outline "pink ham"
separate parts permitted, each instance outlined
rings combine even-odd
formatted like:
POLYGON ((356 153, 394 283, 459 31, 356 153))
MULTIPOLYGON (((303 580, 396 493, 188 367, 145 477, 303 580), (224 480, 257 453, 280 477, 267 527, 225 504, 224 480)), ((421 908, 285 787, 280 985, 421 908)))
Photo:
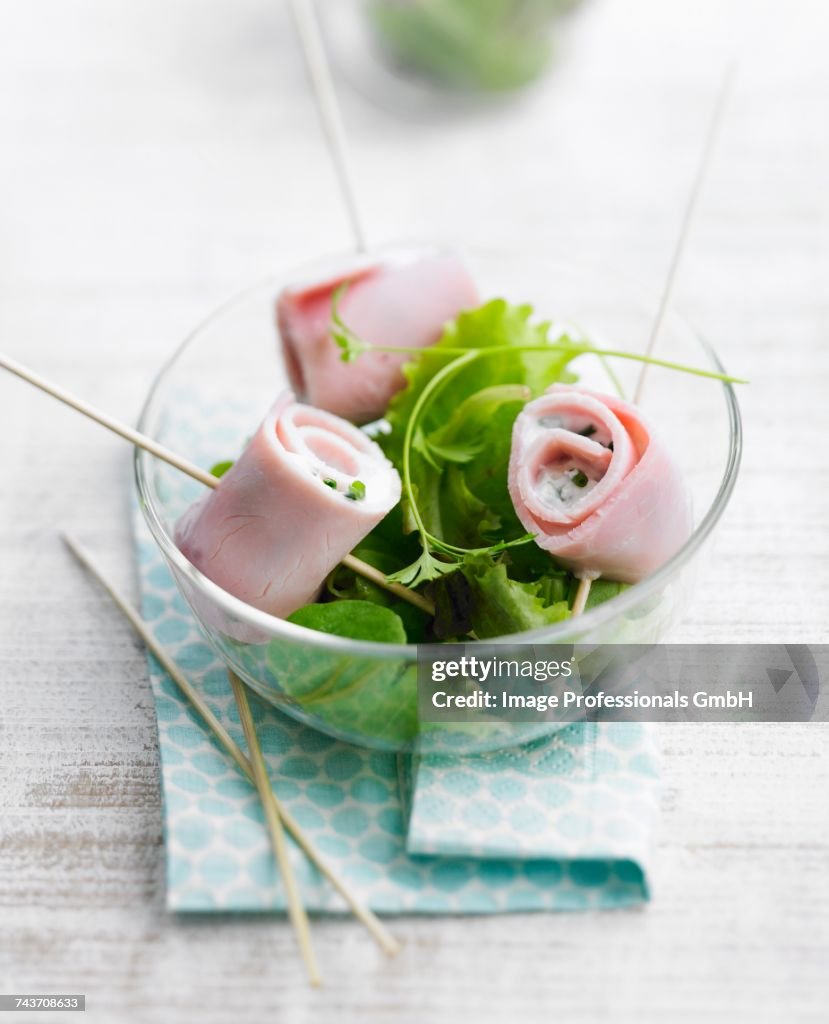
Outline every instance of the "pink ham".
POLYGON ((528 404, 515 421, 509 471, 509 490, 516 513, 527 531, 536 534, 536 543, 579 576, 607 578, 635 584, 669 560, 689 537, 692 526, 690 499, 679 469, 638 408, 613 396, 555 384, 548 392, 528 404))
POLYGON ((406 384, 400 367, 412 357, 399 353, 367 352, 351 363, 343 363, 340 350, 330 336, 332 296, 343 283, 349 285, 338 306, 344 323, 362 339, 372 344, 418 348, 432 346, 440 337, 445 323, 479 302, 475 286, 459 259, 451 254, 433 253, 411 253, 356 267, 316 283, 286 288, 277 301, 277 319, 288 376, 293 389, 311 404, 361 424, 382 417, 393 395, 406 384))
POLYGON ((191 563, 216 584, 243 601, 275 616, 284 617, 316 598, 328 573, 399 501, 401 490, 400 477, 376 444, 357 428, 330 414, 295 402, 292 394, 286 391, 276 402, 234 466, 225 474, 219 487, 203 496, 183 514, 176 526, 176 543, 191 563), (365 485, 365 496, 354 500, 347 496, 355 480, 365 485))

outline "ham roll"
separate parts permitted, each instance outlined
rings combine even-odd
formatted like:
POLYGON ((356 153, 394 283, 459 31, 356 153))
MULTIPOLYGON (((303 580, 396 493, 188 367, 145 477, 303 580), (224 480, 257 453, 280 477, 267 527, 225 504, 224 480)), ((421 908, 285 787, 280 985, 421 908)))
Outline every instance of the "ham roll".
POLYGON ((348 286, 338 305, 343 322, 368 344, 421 348, 437 343, 446 322, 479 303, 475 286, 460 260, 451 254, 433 252, 405 254, 356 268, 315 283, 286 288, 277 300, 277 321, 289 382, 296 393, 311 404, 357 423, 366 423, 383 416, 393 395, 406 384, 400 367, 412 357, 401 353, 367 352, 351 363, 344 363, 330 333, 333 294, 344 284, 348 286))
POLYGON ((401 491, 400 476, 375 443, 354 426, 330 414, 295 402, 292 393, 286 391, 276 402, 234 466, 223 477, 220 486, 194 503, 177 522, 175 536, 178 547, 204 575, 233 595, 260 610, 282 618, 316 599, 327 575, 398 502, 401 491))
POLYGON ((556 384, 543 395, 526 406, 515 421, 509 469, 509 491, 517 515, 527 531, 536 534, 536 543, 578 576, 595 578, 600 576, 626 583, 638 582, 667 562, 687 540, 692 530, 690 498, 679 469, 638 408, 616 397, 556 384))

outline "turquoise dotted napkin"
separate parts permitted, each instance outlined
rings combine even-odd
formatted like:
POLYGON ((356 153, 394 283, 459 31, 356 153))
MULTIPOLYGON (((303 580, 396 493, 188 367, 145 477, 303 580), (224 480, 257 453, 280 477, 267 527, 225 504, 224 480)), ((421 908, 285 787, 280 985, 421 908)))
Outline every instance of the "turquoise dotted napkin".
MULTIPOLYGON (((647 900, 651 829, 658 805, 658 775, 650 731, 638 724, 574 724, 524 747, 469 758, 446 753, 410 758, 354 747, 316 732, 252 697, 252 708, 275 789, 319 850, 372 908, 386 913, 484 913, 513 910, 610 908, 647 900)), ((284 908, 284 898, 272 857, 257 793, 216 743, 166 673, 150 658, 162 767, 167 863, 167 906, 174 911, 264 911, 284 908)), ((138 512, 135 525, 144 614, 157 635, 241 746, 245 744, 223 665, 202 638, 138 512)), ((320 912, 342 912, 345 905, 296 847, 291 850, 306 907, 320 912)))

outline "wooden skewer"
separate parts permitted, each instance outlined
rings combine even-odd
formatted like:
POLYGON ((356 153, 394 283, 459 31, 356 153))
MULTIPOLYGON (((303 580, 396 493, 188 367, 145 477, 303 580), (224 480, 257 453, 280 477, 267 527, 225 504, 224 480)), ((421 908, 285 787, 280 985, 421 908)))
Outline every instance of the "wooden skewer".
POLYGON ((313 0, 290 0, 290 6, 311 82, 326 141, 349 218, 357 252, 366 251, 366 238, 360 214, 351 172, 345 130, 328 60, 319 27, 318 19, 313 0))
MULTIPOLYGON (((681 262, 717 142, 724 113, 731 94, 736 73, 736 66, 731 64, 725 70, 705 134, 702 151, 676 241, 657 312, 644 354, 651 356, 656 348, 670 303, 681 262)), ((633 399, 635 404, 640 403, 649 364, 642 363, 633 399)))
POLYGON ((389 582, 381 571, 353 555, 348 555, 342 560, 342 564, 372 582, 423 611, 429 616, 434 617, 436 613, 434 603, 423 595, 397 582, 389 582))
POLYGON ((84 400, 74 395, 13 359, 0 353, 0 367, 55 398, 140 448, 144 449, 205 485, 215 487, 220 482, 208 472, 145 435, 96 408, 84 400))
MULTIPOLYGON (((254 784, 253 766, 251 762, 156 638, 134 607, 124 598, 99 566, 93 556, 64 532, 62 539, 79 563, 86 568, 107 593, 141 639, 212 731, 217 740, 245 776, 254 784)), ((271 790, 268 799, 273 802, 286 827, 308 858, 343 898, 357 919, 361 921, 383 950, 390 956, 395 956, 401 947, 372 911, 360 901, 321 856, 288 810, 271 790)))
MULTIPOLYGON (((727 67, 720 85, 704 139, 700 160, 693 181, 658 307, 645 350, 647 357, 652 355, 660 338, 689 234, 697 211, 699 201, 715 149, 723 116, 733 88, 736 69, 733 64, 727 67)), ((574 617, 584 613, 593 579, 581 578, 571 613, 574 617)), ((640 370, 633 399, 637 405, 641 400, 649 364, 643 363, 640 370)))
MULTIPOLYGON (((249 775, 259 791, 265 806, 266 818, 280 872, 285 886, 289 915, 310 982, 315 988, 322 983, 311 941, 307 915, 300 899, 286 845, 280 817, 266 772, 262 775, 264 764, 258 765, 248 733, 253 724, 249 706, 242 687, 241 698, 237 691, 235 675, 230 677, 245 733, 254 759, 251 764, 209 709, 198 709, 215 733, 223 742, 239 766, 248 765, 245 773, 249 775), (271 798, 265 795, 266 788, 271 798)), ((138 614, 105 578, 88 553, 84 551, 65 533, 62 538, 72 553, 99 581, 165 669, 177 683, 191 702, 196 703, 196 691, 162 649, 151 639, 152 635, 138 614)), ((256 742, 255 746, 261 756, 261 750, 256 742)))
POLYGON ((584 611, 593 581, 593 577, 580 577, 579 583, 571 611, 571 617, 580 616, 584 611))
MULTIPOLYGON (((356 196, 345 129, 327 55, 321 34, 314 0, 288 0, 305 60, 324 134, 352 230, 355 248, 359 253, 367 250, 366 234, 356 196)), ((342 561, 344 565, 431 616, 435 615, 434 603, 422 595, 400 584, 386 581, 384 574, 367 563, 350 555, 342 561)))
MULTIPOLYGON (((0 353, 0 368, 4 369, 108 429, 137 447, 145 450, 206 486, 217 489, 222 481, 207 471, 144 434, 121 422, 16 361, 0 353)), ((381 571, 353 555, 347 555, 342 562, 346 567, 430 615, 435 615, 434 604, 422 595, 398 583, 388 582, 381 571)))
MULTIPOLYGON (((290 6, 308 70, 327 143, 351 225, 356 249, 361 252, 366 251, 366 239, 350 168, 346 135, 313 0, 290 0, 290 6)), ((111 430, 136 446, 144 449, 210 488, 219 487, 220 481, 210 473, 157 442, 95 408, 15 361, 0 354, 0 366, 111 430)), ((347 555, 341 564, 431 616, 435 615, 434 603, 422 595, 399 583, 387 581, 383 573, 364 561, 352 555, 347 555)))
MULTIPOLYGON (((356 249, 361 252, 366 250, 366 240, 351 174, 347 143, 338 101, 312 0, 289 0, 308 69, 327 142, 351 224, 356 249)), ((114 432, 134 445, 149 452, 208 487, 217 488, 221 480, 190 461, 66 391, 18 362, 0 353, 0 366, 114 432)), ((344 566, 433 617, 435 613, 434 603, 421 594, 399 583, 387 581, 384 573, 368 563, 350 554, 341 561, 344 566)))
POLYGON ((264 808, 267 826, 273 850, 284 884, 289 915, 311 985, 317 987, 321 985, 321 979, 311 938, 307 914, 298 889, 287 846, 282 820, 274 800, 270 781, 256 731, 244 685, 234 672, 228 670, 228 676, 233 692, 247 744, 255 784, 264 808))

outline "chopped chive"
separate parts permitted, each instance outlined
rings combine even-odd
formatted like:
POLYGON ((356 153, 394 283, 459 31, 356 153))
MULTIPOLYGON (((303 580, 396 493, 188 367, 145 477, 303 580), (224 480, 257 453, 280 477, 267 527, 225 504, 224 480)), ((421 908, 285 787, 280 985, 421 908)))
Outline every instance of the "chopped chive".
POLYGON ((210 472, 215 478, 220 478, 232 467, 234 463, 231 459, 227 461, 222 461, 217 463, 211 468, 210 472))
POLYGON ((322 480, 324 485, 333 489, 337 489, 337 484, 335 480, 328 478, 322 480))
POLYGON ((571 478, 574 485, 580 488, 585 487, 589 481, 588 476, 581 470, 577 470, 575 474, 571 478))
POLYGON ((597 429, 594 424, 590 424, 578 433, 581 436, 588 437, 588 438, 595 434, 597 429))
POLYGON ((345 495, 346 498, 353 501, 364 500, 366 495, 366 486, 362 481, 357 480, 353 481, 345 495))

